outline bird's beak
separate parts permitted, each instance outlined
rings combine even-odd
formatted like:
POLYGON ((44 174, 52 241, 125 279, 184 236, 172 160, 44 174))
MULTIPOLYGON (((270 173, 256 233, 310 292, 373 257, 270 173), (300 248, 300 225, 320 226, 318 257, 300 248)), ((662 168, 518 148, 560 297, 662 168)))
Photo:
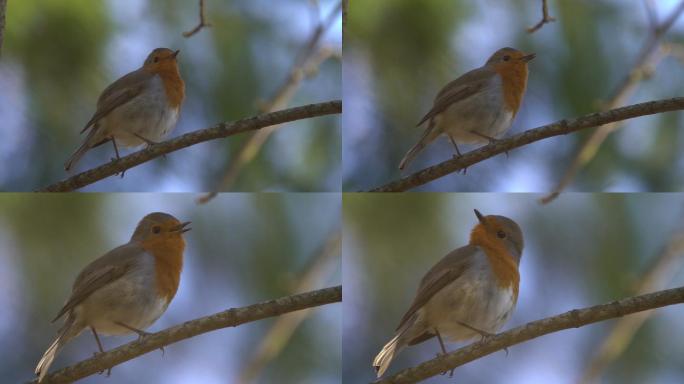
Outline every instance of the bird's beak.
POLYGON ((177 58, 175 57, 179 54, 180 50, 176 50, 172 55, 173 58, 177 58))
POLYGON ((170 230, 173 232, 175 232, 184 233, 191 230, 191 228, 184 228, 188 225, 192 223, 189 220, 188 222, 184 222, 175 227, 170 230))
POLYGON ((474 209, 474 212, 481 224, 486 226, 486 222, 484 216, 476 209, 474 209))
POLYGON ((524 62, 528 62, 535 58, 536 56, 535 52, 521 57, 520 60, 524 62))

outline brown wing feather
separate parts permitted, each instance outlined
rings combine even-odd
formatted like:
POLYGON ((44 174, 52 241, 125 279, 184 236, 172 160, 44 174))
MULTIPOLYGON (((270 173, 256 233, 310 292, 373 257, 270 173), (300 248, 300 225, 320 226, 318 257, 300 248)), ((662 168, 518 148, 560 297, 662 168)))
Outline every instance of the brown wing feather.
POLYGON ((96 112, 86 124, 80 133, 85 132, 89 127, 94 126, 95 123, 115 109, 129 101, 142 92, 146 85, 148 80, 154 75, 146 71, 136 70, 120 78, 106 88, 98 100, 96 112))
POLYGON ((408 320, 438 292, 450 283, 459 278, 470 265, 473 256, 478 250, 476 246, 468 245, 451 252, 444 257, 428 271, 421 281, 417 294, 412 304, 402 318, 397 329, 401 328, 408 320))
POLYGON ((463 100, 481 91, 491 79, 495 72, 488 68, 479 68, 469 72, 458 78, 452 81, 442 88, 436 97, 432 108, 420 121, 417 125, 418 126, 431 119, 448 108, 449 106, 458 101, 463 100))
POLYGON ((133 267, 138 261, 138 256, 145 251, 139 245, 129 243, 116 248, 92 262, 81 271, 73 285, 72 293, 67 302, 52 321, 53 322, 74 308, 98 289, 118 279, 133 267))

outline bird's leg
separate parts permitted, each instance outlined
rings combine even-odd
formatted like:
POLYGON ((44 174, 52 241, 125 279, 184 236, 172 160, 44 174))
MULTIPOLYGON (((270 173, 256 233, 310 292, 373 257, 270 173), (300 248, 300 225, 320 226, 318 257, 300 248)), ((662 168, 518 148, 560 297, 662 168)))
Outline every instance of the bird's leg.
MULTIPOLYGON (((437 328, 434 329, 434 330, 440 345, 441 350, 443 355, 446 355, 447 353, 443 340, 437 328)), ((450 378, 453 377, 453 373, 455 368, 452 368, 450 371, 449 376, 450 378)), ((446 374, 446 370, 445 372, 442 372, 442 375, 446 374)))
MULTIPOLYGON (((456 152, 456 155, 454 155, 454 158, 458 158, 462 157, 462 156, 455 141, 451 135, 447 133, 447 135, 454 148, 456 152)), ((463 168, 462 170, 464 175, 466 174, 467 170, 467 168, 463 168)))
MULTIPOLYGON (((146 143, 148 148, 151 146, 159 143, 148 139, 136 133, 133 133, 134 137, 135 136, 146 143)), ((163 154, 162 157, 166 158, 165 154, 163 154)))
MULTIPOLYGON (((93 356, 97 356, 99 354, 104 353, 104 351, 101 342, 97 333, 95 329, 91 326, 90 328, 96 340, 98 346, 99 352, 94 352, 93 356)), ((107 373, 106 376, 109 377, 111 373, 111 367, 107 369, 107 373)), ((104 372, 104 370, 99 372, 99 374, 105 373, 104 372)))
POLYGON ((447 135, 455 150, 457 154, 457 157, 461 157, 462 156, 455 141, 451 135, 449 134, 447 134, 447 135))
MULTIPOLYGON (((120 158, 117 143, 116 145, 116 141, 114 137, 112 137, 111 140, 112 141, 115 152, 116 158, 112 158, 111 161, 119 160, 120 158)), ((122 170, 120 177, 123 178, 125 173, 125 169, 123 172, 122 170)))
POLYGON ((146 143, 149 146, 154 145, 159 143, 154 141, 153 141, 144 137, 143 136, 136 133, 133 133, 134 137, 135 136, 146 143))
MULTIPOLYGON (((490 333, 477 328, 460 321, 458 321, 459 325, 460 325, 469 329, 477 333, 481 336, 481 340, 479 341, 485 341, 495 336, 496 336, 496 334, 490 333)), ((507 356, 508 354, 508 349, 504 348, 507 356)))
POLYGON ((100 340, 98 335, 96 331, 93 327, 90 327, 91 330, 96 340, 98 347, 100 353, 104 353, 104 351, 100 340))
MULTIPOLYGON (((115 321, 114 323, 129 330, 138 334, 140 340, 151 335, 151 333, 132 327, 121 322, 115 321)), ((165 352, 163 346, 159 348, 162 352, 163 356, 165 352)))
MULTIPOLYGON (((475 135, 483 138, 488 140, 489 142, 489 144, 494 144, 500 141, 500 140, 495 138, 481 133, 476 131, 471 131, 471 133, 475 135)), ((506 156, 508 159, 508 151, 505 151, 506 156)))

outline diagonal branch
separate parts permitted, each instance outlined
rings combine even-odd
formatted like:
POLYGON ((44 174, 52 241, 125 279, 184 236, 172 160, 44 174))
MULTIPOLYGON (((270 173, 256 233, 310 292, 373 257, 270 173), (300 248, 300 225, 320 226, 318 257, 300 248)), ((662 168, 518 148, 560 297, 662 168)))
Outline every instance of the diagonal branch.
MULTIPOLYGON (((623 317, 614 323, 597 344, 595 351, 585 367, 580 383, 594 383, 604 370, 624 352, 639 329, 655 313, 651 311, 646 311, 633 316, 623 317)), ((674 233, 666 246, 641 278, 635 288, 634 293, 641 294, 661 289, 673 279, 684 261, 684 228, 674 233)))
MULTIPOLYGON (((342 301, 342 286, 336 286, 309 292, 280 298, 245 307, 231 309, 184 323, 150 335, 138 340, 126 344, 88 359, 47 376, 48 382, 53 383, 68 383, 108 369, 146 353, 185 339, 215 330, 239 325, 304 309, 342 301)), ((37 382, 33 379, 32 384, 37 382)))
MULTIPOLYGON (((314 75, 322 64, 335 54, 330 48, 317 48, 324 34, 333 24, 342 8, 342 0, 314 30, 299 54, 295 59, 287 77, 281 86, 277 89, 272 97, 261 106, 262 112, 269 112, 286 107, 298 90, 303 80, 314 75)), ((247 139, 236 152, 220 181, 213 191, 199 198, 198 203, 205 203, 215 196, 219 190, 229 190, 239 175, 242 169, 256 157, 268 139, 280 126, 274 125, 266 129, 256 132, 247 139)))
POLYGON ((450 353, 422 363, 415 367, 407 369, 386 378, 377 380, 376 384, 387 384, 414 383, 450 370, 487 355, 514 345, 551 333, 571 328, 576 328, 590 324, 635 313, 684 302, 684 287, 680 287, 638 296, 631 297, 609 303, 581 309, 572 310, 559 315, 531 322, 501 333, 479 342, 474 343, 450 353))
POLYGON ((340 99, 326 102, 297 107, 243 119, 230 123, 220 123, 212 127, 190 133, 153 145, 124 157, 117 159, 93 169, 83 172, 38 190, 40 192, 60 192, 76 190, 90 184, 166 154, 203 142, 226 137, 249 131, 253 131, 270 126, 314 117, 342 113, 342 103, 340 99))
MULTIPOLYGON (((263 146, 268 139, 281 125, 273 125, 256 132, 243 142, 241 146, 236 152, 220 181, 213 191, 206 194, 198 198, 198 203, 202 204, 206 203, 216 196, 219 190, 229 190, 237 179, 242 169, 256 157, 263 146)), ((269 105, 264 112, 268 112, 276 109, 276 107, 284 107, 294 94, 299 85, 300 81, 316 72, 319 66, 335 53, 329 49, 321 49, 318 54, 310 58, 304 67, 296 69, 296 76, 291 78, 294 82, 282 89, 283 93, 269 105)))
MULTIPOLYGON (((623 79, 603 109, 606 110, 624 105, 636 90, 641 81, 662 58, 662 53, 660 49, 660 40, 684 11, 684 0, 682 0, 669 17, 659 25, 655 26, 643 46, 637 60, 630 71, 623 79)), ((546 196, 539 201, 545 204, 551 202, 572 182, 578 172, 592 160, 607 137, 614 131, 620 128, 620 124, 609 124, 595 131, 583 144, 556 187, 546 196)))
POLYGON ((488 145, 463 155, 419 171, 413 174, 373 189, 368 192, 399 192, 408 190, 468 167, 501 153, 550 137, 571 133, 582 129, 600 126, 606 124, 642 116, 684 109, 684 97, 673 98, 647 102, 587 115, 572 119, 566 119, 521 133, 505 139, 498 140, 488 145))
POLYGON ((205 21, 205 5, 204 0, 199 0, 199 16, 200 20, 198 25, 193 28, 192 30, 181 33, 186 38, 188 38, 199 32, 202 28, 211 26, 211 24, 205 21))
POLYGON ((5 26, 5 22, 6 10, 7 0, 0 0, 0 57, 1 55, 2 47, 4 32, 5 26))
POLYGON ((349 4, 349 0, 343 0, 342 22, 342 26, 343 32, 342 30, 343 37, 343 41, 346 40, 346 30, 348 15, 349 4))
POLYGON ((542 0, 542 19, 535 25, 527 29, 527 32, 531 34, 542 28, 544 24, 552 22, 554 22, 556 19, 549 14, 547 0, 542 0))
MULTIPOLYGON (((311 309, 307 309, 279 317, 274 323, 256 347, 252 356, 242 364, 242 368, 236 383, 255 383, 263 368, 283 350, 296 330, 311 313, 311 309)), ((308 291, 320 283, 330 272, 330 265, 339 260, 341 241, 341 230, 337 227, 327 238, 321 249, 317 250, 303 274, 297 278, 297 283, 294 292, 308 291)))

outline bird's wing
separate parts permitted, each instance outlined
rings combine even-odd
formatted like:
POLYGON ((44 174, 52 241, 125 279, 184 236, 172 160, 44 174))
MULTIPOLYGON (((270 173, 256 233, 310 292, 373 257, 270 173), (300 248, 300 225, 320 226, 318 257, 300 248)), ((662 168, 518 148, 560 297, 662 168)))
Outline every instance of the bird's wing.
POLYGON ((92 126, 100 119, 105 116, 118 107, 126 103, 142 92, 146 85, 148 80, 154 75, 146 71, 141 70, 137 70, 123 76, 107 87, 103 92, 98 100, 96 112, 86 124, 80 133, 85 132, 88 128, 92 126))
POLYGON ((55 321, 78 305, 95 291, 112 282, 118 279, 125 274, 138 263, 140 255, 144 250, 138 244, 132 243, 128 243, 112 250, 106 254, 92 262, 81 271, 74 283, 71 295, 66 303, 57 315, 52 321, 55 321))
POLYGON ((412 304, 402 318, 397 329, 401 328, 404 324, 440 290, 463 275, 464 271, 472 264, 473 256, 480 250, 475 246, 469 245, 450 252, 444 257, 428 271, 421 281, 417 294, 412 304))
POLYGON ((481 68, 470 71, 457 79, 452 81, 442 88, 436 97, 432 108, 420 121, 417 125, 418 126, 431 119, 448 108, 449 106, 458 101, 466 99, 479 92, 485 87, 492 78, 492 70, 488 68, 481 68))

